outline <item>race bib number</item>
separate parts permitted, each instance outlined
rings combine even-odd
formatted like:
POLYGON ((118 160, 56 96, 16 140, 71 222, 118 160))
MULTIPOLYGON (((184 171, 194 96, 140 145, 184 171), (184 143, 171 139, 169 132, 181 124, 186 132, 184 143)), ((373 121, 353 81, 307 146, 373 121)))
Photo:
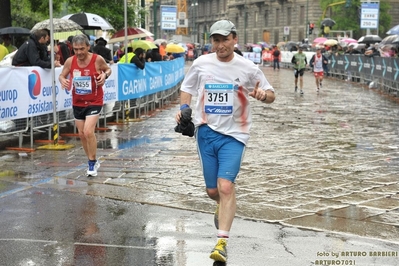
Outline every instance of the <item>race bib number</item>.
POLYGON ((76 94, 83 95, 91 94, 92 92, 92 83, 91 76, 82 76, 80 77, 74 77, 73 79, 73 83, 75 90, 76 94))
POLYGON ((205 84, 205 113, 210 114, 227 115, 231 115, 233 112, 234 92, 234 88, 233 84, 205 84))

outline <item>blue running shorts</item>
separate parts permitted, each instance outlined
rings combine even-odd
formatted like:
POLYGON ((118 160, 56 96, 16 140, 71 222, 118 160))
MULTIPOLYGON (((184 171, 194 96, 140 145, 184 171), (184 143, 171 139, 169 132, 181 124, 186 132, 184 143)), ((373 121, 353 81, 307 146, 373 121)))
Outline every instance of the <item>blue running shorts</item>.
POLYGON ((219 133, 213 130, 207 125, 201 125, 196 132, 197 148, 203 173, 205 181, 206 188, 217 188, 217 179, 220 178, 226 179, 234 183, 239 172, 241 165, 245 150, 245 145, 241 142, 230 136, 219 133))

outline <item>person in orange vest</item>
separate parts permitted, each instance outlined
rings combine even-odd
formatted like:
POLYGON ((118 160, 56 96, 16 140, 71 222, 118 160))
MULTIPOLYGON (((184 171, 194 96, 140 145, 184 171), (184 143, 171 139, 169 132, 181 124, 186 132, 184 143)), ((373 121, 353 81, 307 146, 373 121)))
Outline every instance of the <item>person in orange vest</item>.
POLYGON ((167 44, 166 42, 162 42, 159 47, 159 52, 162 58, 162 60, 165 60, 167 56, 166 49, 165 51, 167 44))

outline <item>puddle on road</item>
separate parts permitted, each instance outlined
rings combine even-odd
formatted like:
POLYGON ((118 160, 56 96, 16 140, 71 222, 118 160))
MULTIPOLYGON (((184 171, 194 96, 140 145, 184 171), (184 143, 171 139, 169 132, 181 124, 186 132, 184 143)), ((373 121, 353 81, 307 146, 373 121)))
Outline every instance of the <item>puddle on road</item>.
POLYGON ((125 140, 120 140, 120 142, 118 148, 119 149, 123 149, 135 147, 139 146, 143 144, 153 143, 162 142, 167 142, 172 140, 172 138, 168 138, 164 137, 160 138, 150 138, 146 136, 143 136, 143 137, 135 139, 125 140))
POLYGON ((27 172, 21 171, 8 170, 10 169, 6 170, 4 170, 0 171, 0 178, 1 180, 10 181, 15 181, 19 182, 28 181, 35 179, 45 178, 44 176, 36 174, 31 174, 27 172))

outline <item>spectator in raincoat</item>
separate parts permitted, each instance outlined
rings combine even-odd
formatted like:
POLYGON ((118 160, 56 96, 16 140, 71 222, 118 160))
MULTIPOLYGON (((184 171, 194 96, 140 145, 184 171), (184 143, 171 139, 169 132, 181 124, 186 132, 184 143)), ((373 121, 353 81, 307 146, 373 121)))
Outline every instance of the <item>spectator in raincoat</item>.
POLYGON ((106 63, 113 63, 113 60, 111 50, 106 47, 107 43, 107 41, 103 38, 101 37, 95 40, 95 45, 93 48, 93 53, 101 55, 104 59, 105 59, 106 63))
POLYGON ((120 64, 127 63, 134 63, 138 68, 143 69, 145 68, 145 53, 143 49, 141 48, 136 48, 134 52, 132 47, 128 47, 127 50, 127 54, 123 55, 119 61, 118 63, 122 63, 120 64), (127 59, 126 61, 126 57, 127 55, 127 59))

